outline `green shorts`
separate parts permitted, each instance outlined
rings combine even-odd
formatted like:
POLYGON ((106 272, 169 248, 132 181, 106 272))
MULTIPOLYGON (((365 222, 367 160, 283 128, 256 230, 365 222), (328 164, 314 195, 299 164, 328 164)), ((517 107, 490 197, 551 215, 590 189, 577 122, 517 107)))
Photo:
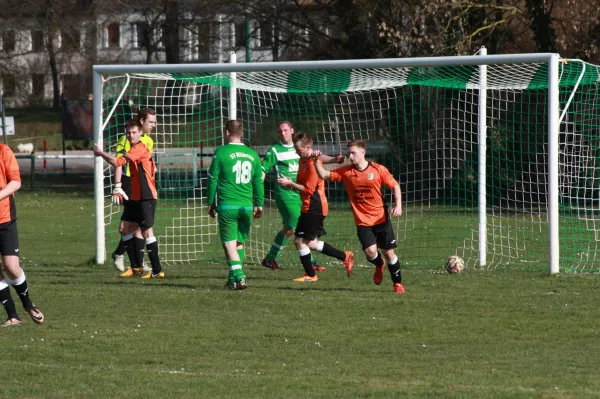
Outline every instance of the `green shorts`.
POLYGON ((283 199, 276 195, 275 200, 277 208, 281 216, 284 227, 289 230, 297 228, 298 219, 300 215, 301 205, 301 201, 299 197, 290 199, 289 198, 283 199))
POLYGON ((253 208, 240 207, 236 209, 224 209, 218 210, 218 216, 219 232, 221 240, 224 243, 232 241, 236 241, 243 243, 247 240, 251 225, 251 222, 253 218, 253 208))

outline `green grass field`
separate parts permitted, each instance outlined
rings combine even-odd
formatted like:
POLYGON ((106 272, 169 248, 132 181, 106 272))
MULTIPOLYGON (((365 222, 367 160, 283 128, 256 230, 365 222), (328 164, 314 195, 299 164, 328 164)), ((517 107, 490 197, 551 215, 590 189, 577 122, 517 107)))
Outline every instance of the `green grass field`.
POLYGON ((349 280, 342 266, 330 266, 313 285, 293 284, 290 280, 300 274, 300 265, 273 272, 253 263, 245 267, 250 288, 242 292, 224 290, 226 267, 224 262, 200 262, 166 267, 167 279, 161 281, 123 280, 111 265, 94 266, 93 203, 89 191, 28 191, 25 185, 17 198, 22 258, 34 302, 46 313, 46 323, 38 326, 26 318, 22 326, 1 329, 4 352, 3 398, 68 398, 323 397, 540 398, 579 398, 600 396, 597 366, 600 343, 599 319, 600 281, 597 276, 577 274, 551 276, 541 273, 510 271, 471 271, 451 276, 439 269, 404 268, 406 295, 394 296, 388 274, 380 287, 372 284, 372 269, 358 266, 349 280))

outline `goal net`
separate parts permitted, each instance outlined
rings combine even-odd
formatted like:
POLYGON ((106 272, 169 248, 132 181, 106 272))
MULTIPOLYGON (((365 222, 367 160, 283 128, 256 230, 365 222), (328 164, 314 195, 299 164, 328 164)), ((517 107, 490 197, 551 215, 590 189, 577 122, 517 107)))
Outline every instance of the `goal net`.
MULTIPOLYGON (((216 148, 225 144, 223 126, 232 116, 244 122, 245 141, 262 156, 277 138, 277 120, 291 121, 295 130, 308 133, 314 139, 316 148, 329 155, 347 152, 347 142, 358 138, 366 142, 368 159, 385 165, 401 184, 404 215, 393 220, 398 247, 397 253, 404 266, 441 268, 449 255, 463 256, 467 268, 547 270, 551 255, 551 196, 558 196, 558 237, 561 268, 587 272, 598 271, 600 263, 599 114, 598 67, 577 61, 557 62, 557 100, 553 100, 549 64, 540 58, 537 62, 522 62, 518 56, 493 63, 497 56, 475 56, 448 58, 434 65, 421 60, 374 60, 352 68, 342 62, 235 64, 168 66, 95 66, 98 76, 94 99, 102 98, 96 130, 106 150, 114 152, 117 139, 124 133, 124 124, 140 107, 151 107, 157 111, 157 126, 153 134, 159 198, 155 228, 163 261, 170 263, 223 259, 216 221, 208 216, 206 199, 207 171, 216 148), (558 152, 558 186, 553 189, 551 170, 552 139, 558 152), (560 122, 553 140, 551 118, 560 122), (467 58, 480 62, 460 65, 467 58)), ((344 186, 330 182, 325 184, 331 212, 325 221, 326 241, 345 250, 361 251, 344 186)), ((265 216, 253 223, 246 249, 247 262, 261 262, 282 225, 273 197, 274 175, 267 175, 265 185, 265 216)), ((123 208, 110 204, 113 171, 104 164, 96 191, 101 235, 97 240, 105 258, 119 240, 118 223, 123 208)), ((276 259, 283 267, 299 262, 291 240, 276 259)), ((392 191, 386 190, 386 201, 392 203, 392 191)), ((357 256, 357 262, 367 264, 363 256, 357 256)))

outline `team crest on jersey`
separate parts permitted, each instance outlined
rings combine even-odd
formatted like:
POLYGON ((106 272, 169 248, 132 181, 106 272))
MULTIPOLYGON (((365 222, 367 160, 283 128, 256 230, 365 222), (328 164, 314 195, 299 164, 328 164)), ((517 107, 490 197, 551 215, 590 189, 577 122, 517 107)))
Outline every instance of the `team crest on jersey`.
POLYGON ((373 180, 374 176, 373 173, 369 173, 368 176, 368 180, 373 180))

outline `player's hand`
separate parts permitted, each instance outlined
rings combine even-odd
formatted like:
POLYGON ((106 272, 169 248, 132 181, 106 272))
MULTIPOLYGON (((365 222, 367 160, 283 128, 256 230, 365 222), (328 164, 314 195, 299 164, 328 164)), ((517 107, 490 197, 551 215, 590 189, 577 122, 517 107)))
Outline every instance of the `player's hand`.
POLYGON ((288 188, 291 186, 292 180, 287 177, 281 177, 276 180, 277 182, 281 187, 288 188))
POLYGON ((343 164, 345 162, 346 158, 346 156, 340 153, 335 157, 336 163, 341 164, 343 164))
POLYGON ((211 218, 215 218, 216 216, 216 205, 214 204, 210 205, 209 205, 208 209, 208 213, 211 218))
POLYGON ((394 217, 398 217, 402 215, 402 207, 400 204, 392 209, 392 216, 394 217))
POLYGON ((259 219, 263 214, 263 207, 254 207, 254 209, 253 213, 254 219, 259 219))
POLYGON ((129 200, 129 198, 122 188, 122 182, 118 182, 113 185, 115 186, 114 187, 112 193, 111 200, 114 205, 121 205, 125 202, 123 201, 129 200))
POLYGON ((311 156, 314 160, 318 160, 322 154, 323 153, 319 150, 313 150, 311 156))
POLYGON ((95 156, 100 156, 103 152, 102 148, 101 148, 96 144, 94 144, 94 148, 93 151, 95 156))

